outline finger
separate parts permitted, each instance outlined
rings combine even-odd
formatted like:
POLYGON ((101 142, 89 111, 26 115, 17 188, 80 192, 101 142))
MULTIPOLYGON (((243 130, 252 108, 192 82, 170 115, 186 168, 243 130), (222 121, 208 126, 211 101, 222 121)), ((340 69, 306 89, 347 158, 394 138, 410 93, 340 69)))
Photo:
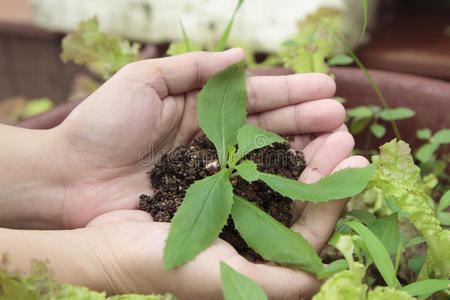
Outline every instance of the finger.
POLYGON ((346 124, 342 124, 341 126, 333 130, 332 132, 336 132, 340 131, 349 132, 347 127, 346 124))
MULTIPOLYGON (((349 133, 341 131, 333 133, 326 137, 319 137, 317 142, 320 146, 312 145, 308 150, 308 146, 306 147, 304 152, 307 162, 307 166, 300 176, 299 181, 306 183, 312 183, 317 181, 328 174, 343 160, 348 157, 352 150, 354 145, 354 139, 349 133)), ((295 220, 301 215, 307 203, 303 201, 294 201, 293 207, 294 219, 295 220)), ((295 229, 296 224, 294 224, 292 229, 295 229)))
POLYGON ((231 64, 236 63, 245 58, 245 52, 240 48, 235 48, 222 52, 194 52, 176 56, 163 58, 139 61, 128 65, 118 72, 115 77, 142 83, 155 90, 155 91, 162 100, 170 94, 180 94, 194 89, 201 88, 211 76, 231 64))
POLYGON ((333 130, 341 126, 345 119, 345 108, 338 102, 331 99, 319 100, 297 104, 261 113, 250 115, 246 121, 250 124, 254 124, 267 130, 281 134, 300 134, 316 132, 324 132, 333 130))
MULTIPOLYGON (((337 222, 349 198, 346 199, 334 200, 327 202, 313 204, 315 203, 309 203, 304 210, 300 218, 292 228, 295 231, 300 233, 304 238, 308 240, 313 247, 315 249, 320 253, 323 248, 326 244, 334 230, 337 222)), ((354 156, 344 160, 336 166, 336 168, 332 171, 335 172, 349 167, 354 168, 366 167, 369 163, 367 159, 361 156, 354 156)))
POLYGON ((306 273, 283 267, 264 264, 253 264, 235 259, 227 260, 225 258, 224 262, 231 266, 236 271, 251 279, 264 289, 265 292, 269 299, 309 299, 320 289, 320 281, 313 275, 306 273))
POLYGON ((309 165, 316 152, 320 149, 323 144, 328 138, 331 134, 322 134, 306 145, 302 151, 304 155, 306 165, 309 165))
POLYGON ((328 98, 332 97, 335 93, 336 87, 334 80, 327 75, 320 73, 312 73, 308 74, 297 74, 281 76, 257 76, 247 78, 248 114, 271 110, 289 105, 301 103, 307 101, 328 98))
POLYGON ((315 134, 304 134, 300 135, 291 135, 290 137, 289 144, 291 148, 291 149, 301 151, 303 152, 304 148, 315 140, 316 138, 315 134))
POLYGON ((254 281, 263 288, 270 299, 302 299, 309 298, 318 290, 320 285, 318 280, 312 275, 292 269, 283 267, 263 264, 255 264, 248 261, 227 243, 219 239, 201 253, 197 257, 178 268, 167 271, 165 273, 171 275, 168 282, 174 285, 178 291, 174 291, 172 286, 172 292, 177 295, 184 299, 221 299, 222 294, 221 289, 220 266, 219 262, 222 261, 238 272, 254 281), (189 297, 188 294, 195 295, 195 297, 189 297), (184 294, 184 298, 180 296, 184 294))

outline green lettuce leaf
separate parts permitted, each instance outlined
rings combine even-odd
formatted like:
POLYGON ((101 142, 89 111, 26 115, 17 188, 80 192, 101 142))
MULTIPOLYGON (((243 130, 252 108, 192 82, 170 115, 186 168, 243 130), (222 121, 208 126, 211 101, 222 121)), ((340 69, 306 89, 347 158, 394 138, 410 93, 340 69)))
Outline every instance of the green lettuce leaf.
POLYGON ((299 29, 295 37, 291 40, 284 42, 282 50, 278 54, 285 66, 290 68, 296 73, 308 73, 315 72, 328 73, 329 69, 326 60, 330 55, 333 49, 333 38, 326 26, 324 25, 324 21, 328 22, 336 29, 341 28, 343 21, 342 12, 333 8, 325 7, 320 7, 316 13, 307 16, 307 18, 298 25, 299 29))
POLYGON ((388 287, 377 286, 374 290, 370 291, 369 291, 368 295, 367 300, 413 300, 416 298, 414 298, 407 293, 406 292, 388 287))
POLYGON ((122 295, 118 295, 107 297, 106 292, 100 292, 92 291, 85 287, 74 286, 67 284, 62 284, 54 280, 52 271, 45 262, 34 260, 31 261, 31 270, 29 273, 7 272, 7 260, 5 255, 0 266, 0 300, 10 300, 14 299, 21 300, 54 300, 59 299, 82 300, 176 300, 172 295, 168 294, 164 296, 160 295, 140 295, 134 294, 122 295))
POLYGON ((140 44, 136 43, 131 44, 130 42, 117 36, 107 34, 100 31, 97 16, 80 23, 77 30, 73 33, 66 36, 62 42, 62 48, 61 59, 65 62, 73 61, 78 64, 87 66, 91 71, 106 80, 124 66, 129 63, 139 60, 139 54, 140 44))
POLYGON ((204 48, 200 45, 190 42, 190 46, 189 50, 188 48, 185 41, 180 41, 182 42, 174 42, 170 43, 168 50, 166 52, 167 55, 172 56, 186 53, 196 51, 202 51, 204 48))
POLYGON ((441 228, 439 220, 436 216, 433 209, 429 205, 429 198, 423 185, 420 175, 420 168, 415 165, 408 144, 402 141, 397 142, 394 138, 394 140, 381 146, 379 156, 374 156, 373 160, 376 164, 375 171, 371 180, 366 188, 366 192, 376 188, 380 189, 386 199, 391 197, 395 198, 395 204, 403 211, 407 213, 409 218, 421 234, 425 239, 428 245, 428 254, 426 263, 421 278, 447 278, 450 274, 450 236, 450 232, 441 228))
POLYGON ((320 290, 312 299, 315 300, 340 300, 344 299, 361 300, 365 300, 366 298, 367 285, 362 284, 362 279, 364 275, 364 266, 359 263, 354 263, 352 270, 347 270, 339 272, 325 282, 322 286, 320 290))

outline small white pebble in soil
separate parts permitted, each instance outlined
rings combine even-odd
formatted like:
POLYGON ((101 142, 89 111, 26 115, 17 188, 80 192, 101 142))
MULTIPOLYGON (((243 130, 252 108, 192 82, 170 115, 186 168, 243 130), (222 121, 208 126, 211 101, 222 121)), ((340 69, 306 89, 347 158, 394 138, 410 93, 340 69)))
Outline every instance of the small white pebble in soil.
POLYGON ((215 168, 218 166, 218 162, 219 161, 215 160, 211 162, 210 162, 206 165, 206 169, 215 168))

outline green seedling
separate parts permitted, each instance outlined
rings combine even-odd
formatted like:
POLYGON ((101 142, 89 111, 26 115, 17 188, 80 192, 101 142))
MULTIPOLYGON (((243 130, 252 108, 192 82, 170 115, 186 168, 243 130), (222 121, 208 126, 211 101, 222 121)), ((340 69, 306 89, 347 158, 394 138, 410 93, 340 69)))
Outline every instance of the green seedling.
POLYGON ((427 142, 419 148, 415 153, 415 158, 421 162, 421 163, 425 163, 432 159, 437 149, 442 145, 446 144, 450 144, 450 129, 444 129, 440 130, 433 135, 432 134, 430 129, 422 129, 417 131, 417 137, 422 140, 427 142))
POLYGON ((80 23, 77 30, 73 33, 66 36, 62 42, 62 48, 61 59, 65 62, 73 61, 77 64, 86 65, 90 71, 105 80, 109 79, 110 77, 125 65, 139 60, 139 52, 141 45, 137 43, 131 43, 123 38, 105 33, 99 30, 99 26, 97 16, 80 23))
POLYGON ((349 124, 350 132, 353 134, 357 134, 369 128, 371 132, 375 137, 380 138, 384 136, 386 132, 386 127, 380 123, 380 120, 385 121, 395 121, 412 117, 416 114, 414 111, 408 108, 404 107, 398 107, 394 109, 382 109, 378 106, 373 105, 369 106, 360 106, 347 110, 347 121, 349 124))
POLYGON ((221 169, 218 173, 195 182, 188 189, 183 202, 174 216, 164 251, 164 268, 167 269, 178 266, 192 259, 205 249, 217 239, 230 214, 238 231, 249 246, 265 259, 313 273, 323 271, 322 263, 315 251, 303 237, 283 225, 249 201, 233 194, 230 178, 234 176, 240 176, 249 182, 259 180, 264 182, 275 191, 294 200, 309 201, 317 203, 352 196, 363 190, 373 173, 373 165, 363 168, 345 169, 328 176, 313 184, 306 184, 279 176, 258 171, 257 166, 253 161, 246 160, 245 156, 252 151, 269 145, 275 142, 286 142, 282 137, 253 125, 246 125, 246 94, 244 65, 242 61, 224 69, 211 77, 199 94, 197 111, 200 127, 216 148, 221 169), (261 232, 265 233, 265 239, 261 238, 261 232))
MULTIPOLYGON (((203 49, 203 47, 199 45, 192 43, 190 39, 182 22, 180 20, 180 24, 183 35, 183 42, 173 42, 170 44, 166 54, 171 56, 185 53, 193 51, 199 51, 203 49)), ((237 13, 241 7, 245 0, 239 0, 232 15, 229 21, 227 26, 221 36, 214 50, 217 51, 221 51, 225 50, 234 20, 237 13)))

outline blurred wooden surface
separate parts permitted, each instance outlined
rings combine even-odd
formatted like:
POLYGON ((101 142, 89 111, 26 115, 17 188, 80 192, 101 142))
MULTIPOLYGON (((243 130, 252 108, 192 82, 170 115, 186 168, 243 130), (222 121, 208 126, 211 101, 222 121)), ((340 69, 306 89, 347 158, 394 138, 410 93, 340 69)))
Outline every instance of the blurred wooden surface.
POLYGON ((30 98, 48 97, 56 103, 64 102, 70 90, 73 76, 84 69, 73 65, 65 65, 59 60, 60 45, 62 34, 48 32, 37 28, 32 25, 31 9, 27 0, 0 0, 0 100, 7 97, 18 96, 30 98))
POLYGON ((359 50, 357 54, 366 67, 377 69, 393 71, 432 77, 446 80, 450 80, 450 8, 423 7, 423 9, 405 9, 391 15, 392 20, 385 24, 381 23, 374 34, 370 42, 359 50))
POLYGON ((28 0, 0 0, 0 22, 5 22, 19 24, 32 24, 32 14, 31 5, 28 0))

